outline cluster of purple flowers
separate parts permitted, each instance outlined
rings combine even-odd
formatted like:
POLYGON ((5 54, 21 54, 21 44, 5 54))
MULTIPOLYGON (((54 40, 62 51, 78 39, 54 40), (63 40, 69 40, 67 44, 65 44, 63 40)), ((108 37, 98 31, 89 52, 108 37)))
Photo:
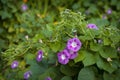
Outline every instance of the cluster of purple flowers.
MULTIPOLYGON (((43 51, 41 50, 39 50, 37 56, 36 57, 36 61, 39 62, 42 60, 43 56, 43 51)), ((32 72, 30 71, 26 71, 24 74, 24 79, 27 80, 29 79, 32 74, 32 72)), ((19 66, 19 62, 15 60, 15 61, 12 62, 11 67, 13 69, 17 68, 19 66)), ((46 77, 45 80, 53 80, 49 77, 46 77)))
MULTIPOLYGON (((80 40, 79 39, 75 37, 76 38, 69 39, 67 42, 66 48, 62 51, 57 54, 58 58, 58 62, 62 64, 67 64, 68 63, 70 59, 74 59, 78 56, 78 52, 81 48, 82 44, 80 40)), ((37 55, 36 58, 37 63, 38 62, 42 61, 43 55, 43 51, 41 50, 39 50, 37 55)), ((32 74, 32 72, 30 71, 28 71, 24 73, 24 79, 26 80, 30 79, 29 78, 32 74)), ((12 62, 11 67, 13 69, 17 68, 19 64, 19 62, 15 60, 15 61, 12 62)), ((98 29, 96 25, 94 24, 89 24, 88 23, 87 28, 94 29, 98 29)), ((48 77, 46 78, 44 79, 46 80, 53 80, 49 77, 48 77)), ((101 42, 100 40, 99 43, 101 42)))
POLYGON ((109 8, 106 12, 106 14, 103 14, 102 17, 103 19, 107 19, 107 15, 111 15, 112 13, 112 9, 109 8))
MULTIPOLYGON (((11 67, 13 69, 17 68, 19 66, 19 62, 15 60, 15 61, 12 62, 11 67)), ((31 75, 32 74, 31 71, 28 71, 24 73, 24 79, 27 80, 28 80, 28 79, 31 75)))
POLYGON ((62 64, 67 64, 71 58, 72 59, 73 59, 77 57, 79 49, 80 49, 82 45, 81 41, 77 38, 73 38, 68 40, 66 48, 62 51, 57 54, 58 58, 58 62, 62 64))

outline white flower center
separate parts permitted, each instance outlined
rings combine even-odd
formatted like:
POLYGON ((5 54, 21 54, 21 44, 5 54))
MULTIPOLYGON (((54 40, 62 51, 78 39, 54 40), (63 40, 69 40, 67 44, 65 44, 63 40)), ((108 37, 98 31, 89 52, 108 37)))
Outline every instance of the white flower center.
POLYGON ((61 55, 61 59, 64 60, 66 58, 65 55, 61 55))
POLYGON ((38 58, 41 58, 41 55, 38 55, 38 58))
POLYGON ((73 48, 77 46, 77 43, 76 42, 72 42, 71 46, 73 47, 73 48))
POLYGON ((27 74, 27 78, 31 77, 30 76, 30 74, 27 74))
POLYGON ((14 64, 12 65, 15 67, 18 65, 14 64))

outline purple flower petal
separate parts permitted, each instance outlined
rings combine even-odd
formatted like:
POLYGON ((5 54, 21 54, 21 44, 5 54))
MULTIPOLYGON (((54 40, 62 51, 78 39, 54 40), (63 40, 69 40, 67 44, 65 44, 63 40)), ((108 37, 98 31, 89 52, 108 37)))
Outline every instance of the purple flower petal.
POLYGON ((26 80, 32 75, 31 71, 28 71, 24 73, 24 79, 26 79, 26 80))
POLYGON ((39 62, 42 60, 43 54, 42 50, 39 50, 37 55, 36 60, 39 62))
POLYGON ((19 63, 18 61, 13 61, 11 65, 12 70, 13 69, 18 67, 19 63))
POLYGON ((94 29, 98 30, 98 27, 94 24, 89 24, 88 23, 87 28, 94 29))
POLYGON ((29 7, 25 4, 21 4, 23 5, 21 7, 22 11, 26 11, 28 8, 29 7))
POLYGON ((46 80, 52 80, 51 77, 47 77, 47 78, 44 79, 46 80))
POLYGON ((58 62, 62 64, 67 64, 69 61, 69 54, 67 50, 63 50, 62 52, 59 52, 57 56, 58 56, 58 62))
POLYGON ((78 38, 72 38, 74 39, 69 39, 67 43, 67 49, 71 50, 72 51, 76 52, 80 49, 82 44, 78 38))
POLYGON ((69 59, 73 59, 77 57, 78 55, 78 53, 76 52, 74 52, 70 50, 68 50, 68 51, 70 55, 69 59))
POLYGON ((111 8, 110 10, 109 8, 107 11, 107 14, 111 14, 112 12, 111 8))

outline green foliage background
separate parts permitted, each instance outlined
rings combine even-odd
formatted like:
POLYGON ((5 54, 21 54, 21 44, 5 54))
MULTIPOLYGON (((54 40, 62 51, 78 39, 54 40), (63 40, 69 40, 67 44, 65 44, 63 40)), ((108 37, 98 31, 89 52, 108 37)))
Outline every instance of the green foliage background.
POLYGON ((22 80, 24 72, 30 70, 32 71, 32 75, 29 80, 44 80, 46 76, 50 76, 54 80, 120 80, 120 51, 117 50, 120 45, 120 2, 119 0, 62 0, 27 0, 27 2, 20 0, 0 0, 0 18, 1 16, 0 23, 0 80, 22 80), (77 31, 77 37, 81 40, 82 44, 82 48, 80 50, 78 55, 76 59, 70 61, 67 65, 62 65, 58 63, 57 58, 57 53, 64 49, 66 45, 67 40, 74 37, 75 31, 77 31), (36 62, 36 55, 38 50, 43 50, 44 54, 44 58, 40 63, 36 62), (13 70, 9 67, 14 60, 19 60, 19 66, 17 69, 13 70), (99 30, 86 29, 87 23, 92 23, 96 24, 99 30), (23 4, 25 4, 29 7, 26 11, 22 11, 21 6, 23 4), (108 9, 112 10, 112 14, 107 14, 108 9), (103 19, 103 15, 105 15, 107 19, 103 19), (102 42, 98 44, 98 40, 102 40, 102 42), (112 61, 107 60, 110 58, 112 61), (28 36, 28 38, 25 37, 28 36))

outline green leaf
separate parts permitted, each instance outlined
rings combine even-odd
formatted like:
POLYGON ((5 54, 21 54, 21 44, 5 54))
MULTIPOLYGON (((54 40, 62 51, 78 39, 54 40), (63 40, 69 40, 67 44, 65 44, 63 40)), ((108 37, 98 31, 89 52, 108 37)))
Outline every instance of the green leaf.
POLYGON ((104 38, 103 41, 104 45, 110 45, 111 43, 110 39, 106 38, 104 38))
POLYGON ((51 64, 56 64, 57 59, 56 54, 57 53, 49 52, 48 55, 48 63, 51 64))
POLYGON ((104 80, 119 80, 120 78, 120 69, 116 71, 112 74, 105 72, 104 72, 103 76, 104 80))
POLYGON ((35 54, 29 54, 31 53, 27 54, 25 57, 26 63, 27 64, 31 65, 28 67, 31 72, 32 72, 32 77, 30 78, 34 80, 38 79, 38 75, 42 74, 47 68, 47 63, 43 62, 44 61, 43 59, 40 63, 39 61, 39 65, 37 62, 35 58, 35 54))
POLYGON ((118 2, 117 5, 117 10, 120 10, 120 2, 118 2))
POLYGON ((36 34, 34 38, 33 39, 34 42, 38 42, 41 38, 41 40, 45 38, 44 37, 42 34, 36 34))
POLYGON ((117 0, 111 0, 111 5, 116 5, 118 3, 117 0))
POLYGON ((50 44, 50 48, 55 52, 59 51, 59 50, 61 47, 61 43, 59 42, 53 42, 50 44))
POLYGON ((35 55, 30 53, 29 52, 26 56, 25 54, 25 59, 27 64, 30 64, 32 59, 33 61, 35 59, 35 55))
POLYGON ((62 73, 68 76, 73 76, 77 74, 78 72, 78 68, 74 67, 71 67, 67 65, 61 65, 60 70, 62 73))
POLYGON ((65 76, 60 80, 71 80, 73 79, 69 76, 65 76))
POLYGON ((79 39, 83 41, 90 40, 93 38, 89 35, 85 34, 85 36, 80 36, 79 39))
POLYGON ((85 57, 85 51, 80 51, 79 53, 78 51, 78 56, 74 59, 75 63, 82 61, 85 57))
POLYGON ((41 62, 39 64, 35 61, 37 60, 30 60, 29 66, 30 65, 29 69, 32 73, 31 79, 34 80, 38 80, 38 77, 39 75, 44 73, 47 68, 47 65, 41 62))
POLYGON ((103 28, 108 25, 109 25, 109 21, 106 19, 100 19, 96 20, 96 25, 97 23, 98 27, 103 28))
POLYGON ((19 79, 22 78, 24 73, 22 72, 24 71, 19 71, 18 73, 18 77, 19 79))
POLYGON ((88 66, 92 65, 96 63, 96 57, 95 59, 96 56, 88 52, 86 52, 85 57, 83 61, 84 66, 88 66))
POLYGON ((115 76, 111 74, 111 75, 106 73, 105 71, 103 75, 104 80, 115 80, 115 76))
POLYGON ((11 18, 12 16, 9 12, 5 11, 2 11, 0 12, 2 19, 11 18))
POLYGON ((113 58, 117 58, 117 53, 116 49, 109 47, 104 47, 103 49, 99 51, 100 55, 104 58, 109 58, 107 57, 113 58))
POLYGON ((113 45, 114 43, 114 45, 118 43, 120 40, 120 35, 118 34, 120 34, 117 30, 113 30, 115 31, 111 32, 110 38, 112 42, 113 45))
POLYGON ((117 66, 113 64, 109 64, 111 63, 105 61, 99 57, 98 56, 97 65, 99 68, 104 70, 110 73, 111 73, 117 69, 117 66))
POLYGON ((50 38, 52 34, 52 31, 50 31, 45 29, 41 31, 43 32, 42 33, 45 37, 50 38))
POLYGON ((92 23, 93 23, 97 25, 98 28, 103 28, 108 25, 109 25, 109 21, 106 19, 102 19, 98 18, 100 19, 94 19, 96 18, 92 19, 94 18, 91 19, 87 22, 92 23))
POLYGON ((47 69, 46 70, 43 74, 39 75, 39 80, 45 80, 46 77, 51 77, 52 79, 53 80, 60 80, 61 78, 61 74, 59 72, 59 67, 51 67, 47 69))
POLYGON ((78 75, 78 80, 95 80, 95 75, 93 70, 87 67, 83 68, 82 68, 78 75))
POLYGON ((90 49, 93 51, 99 51, 100 50, 102 46, 99 44, 98 44, 91 42, 90 45, 90 49))
POLYGON ((97 14, 98 12, 97 6, 95 5, 91 5, 89 8, 90 12, 93 14, 97 14))

